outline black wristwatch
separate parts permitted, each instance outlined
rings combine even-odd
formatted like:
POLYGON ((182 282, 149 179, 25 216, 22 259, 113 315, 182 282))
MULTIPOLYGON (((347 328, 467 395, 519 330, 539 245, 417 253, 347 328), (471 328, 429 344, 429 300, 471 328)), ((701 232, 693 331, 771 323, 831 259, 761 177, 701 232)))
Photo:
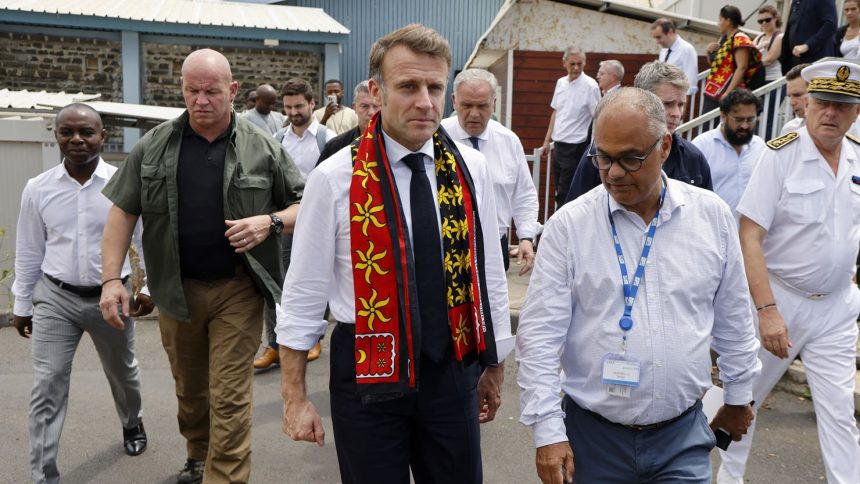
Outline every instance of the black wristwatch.
POLYGON ((282 220, 276 215, 273 213, 269 215, 272 222, 270 226, 270 233, 275 234, 281 234, 284 228, 284 224, 282 220))

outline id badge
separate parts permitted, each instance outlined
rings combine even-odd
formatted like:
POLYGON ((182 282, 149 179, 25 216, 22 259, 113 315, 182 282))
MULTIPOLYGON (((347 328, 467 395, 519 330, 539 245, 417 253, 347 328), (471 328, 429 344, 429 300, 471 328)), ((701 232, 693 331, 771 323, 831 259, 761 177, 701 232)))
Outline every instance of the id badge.
POLYGON ((602 378, 602 382, 607 386, 607 390, 610 395, 629 398, 633 388, 638 388, 640 381, 640 363, 634 359, 615 354, 609 354, 603 359, 602 378))

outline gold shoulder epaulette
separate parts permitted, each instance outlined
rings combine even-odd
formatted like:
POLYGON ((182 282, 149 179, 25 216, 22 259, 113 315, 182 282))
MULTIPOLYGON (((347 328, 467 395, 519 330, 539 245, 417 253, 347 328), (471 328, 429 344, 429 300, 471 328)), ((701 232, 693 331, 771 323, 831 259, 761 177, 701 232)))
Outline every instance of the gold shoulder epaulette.
POLYGON ((794 131, 786 134, 782 136, 775 138, 771 140, 766 143, 771 149, 777 150, 782 148, 799 138, 798 132, 794 131))
POLYGON ((857 136, 849 133, 846 133, 845 137, 854 143, 860 145, 860 137, 857 136))

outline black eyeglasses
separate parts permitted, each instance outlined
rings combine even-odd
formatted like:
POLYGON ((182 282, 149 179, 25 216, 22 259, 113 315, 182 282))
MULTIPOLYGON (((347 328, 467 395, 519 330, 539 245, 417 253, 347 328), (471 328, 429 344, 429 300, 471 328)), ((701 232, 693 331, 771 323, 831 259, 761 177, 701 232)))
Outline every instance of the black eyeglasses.
POLYGON ((767 23, 772 21, 774 19, 771 17, 767 17, 769 18, 765 18, 759 19, 757 20, 758 24, 762 24, 767 23))
POLYGON ((617 158, 613 158, 601 153, 591 152, 594 147, 593 141, 588 150, 588 155, 594 167, 600 170, 609 170, 613 163, 617 163, 621 168, 628 172, 634 172, 640 170, 643 164, 663 138, 662 134, 644 155, 638 156, 627 155, 617 158))

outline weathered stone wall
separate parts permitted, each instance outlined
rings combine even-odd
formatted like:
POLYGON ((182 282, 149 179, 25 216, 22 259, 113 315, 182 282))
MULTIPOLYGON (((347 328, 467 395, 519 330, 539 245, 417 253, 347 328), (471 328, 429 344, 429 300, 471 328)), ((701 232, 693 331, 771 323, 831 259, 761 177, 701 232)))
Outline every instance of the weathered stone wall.
POLYGON ((101 94, 101 101, 122 101, 121 43, 95 39, 0 32, 0 88, 7 88, 13 90, 83 92, 101 94))
MULTIPOLYGON (((308 80, 318 93, 322 88, 322 56, 316 53, 292 51, 288 52, 265 49, 219 48, 231 64, 234 79, 239 82, 239 90, 236 101, 236 109, 241 110, 245 90, 267 83, 279 90, 284 81, 293 77, 300 77, 308 80)), ((181 67, 184 57, 194 50, 204 46, 187 46, 145 43, 143 48, 145 61, 145 78, 144 103, 180 107, 184 105, 179 85, 181 67)), ((277 109, 281 109, 280 98, 277 109)))

